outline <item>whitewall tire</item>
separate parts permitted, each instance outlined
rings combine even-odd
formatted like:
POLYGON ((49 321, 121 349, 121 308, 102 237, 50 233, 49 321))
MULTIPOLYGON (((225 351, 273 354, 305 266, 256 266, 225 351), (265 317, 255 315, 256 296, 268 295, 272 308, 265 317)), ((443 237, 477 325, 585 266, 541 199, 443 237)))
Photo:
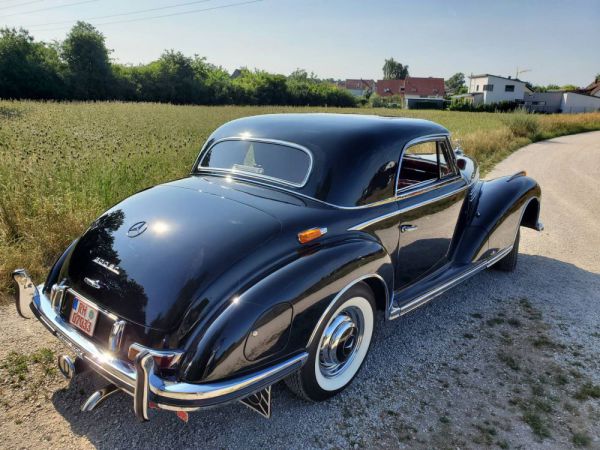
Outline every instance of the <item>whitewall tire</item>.
POLYGON ((349 385, 360 369, 366 357, 373 335, 375 319, 375 305, 373 293, 366 283, 359 282, 353 286, 340 297, 330 309, 319 325, 309 349, 309 358, 301 370, 286 380, 287 385, 297 394, 306 399, 314 401, 324 400, 336 394, 349 385))

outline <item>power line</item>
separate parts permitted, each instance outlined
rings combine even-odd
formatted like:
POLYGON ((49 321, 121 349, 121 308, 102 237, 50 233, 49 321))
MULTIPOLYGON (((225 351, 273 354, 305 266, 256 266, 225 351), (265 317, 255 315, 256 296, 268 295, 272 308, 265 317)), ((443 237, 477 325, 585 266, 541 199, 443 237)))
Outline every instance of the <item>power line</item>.
MULTIPOLYGON (((177 16, 186 14, 190 14, 210 11, 228 8, 261 2, 264 0, 252 0, 241 2, 223 5, 207 8, 184 11, 180 12, 147 17, 114 21, 105 22, 99 23, 95 23, 94 26, 98 26, 118 24, 135 22, 160 18, 177 16)), ((48 31, 61 30, 66 28, 64 27, 59 27, 57 28, 38 29, 34 31, 48 31)))
MULTIPOLYGON (((32 10, 28 11, 9 14, 1 16, 0 17, 9 17, 17 15, 29 14, 38 12, 67 7, 79 5, 94 2, 99 0, 84 0, 86 1, 81 1, 67 4, 51 6, 52 7, 41 8, 36 10, 32 10)), ((37 1, 41 1, 39 0, 34 0, 37 1)))
MULTIPOLYGON (((124 16, 131 15, 160 10, 175 8, 179 7, 193 5, 191 4, 206 3, 213 0, 197 0, 189 2, 176 4, 168 6, 159 7, 134 11, 123 13, 100 16, 78 19, 82 21, 89 21, 124 16)), ((26 28, 39 27, 44 27, 52 25, 69 24, 73 22, 73 20, 66 20, 62 21, 54 22, 51 23, 37 24, 30 25, 26 28)))
POLYGON ((1 10, 3 10, 17 7, 24 6, 30 4, 39 3, 45 0, 30 0, 32 1, 28 1, 15 4, 7 6, 2 6, 0 9, 1 10))

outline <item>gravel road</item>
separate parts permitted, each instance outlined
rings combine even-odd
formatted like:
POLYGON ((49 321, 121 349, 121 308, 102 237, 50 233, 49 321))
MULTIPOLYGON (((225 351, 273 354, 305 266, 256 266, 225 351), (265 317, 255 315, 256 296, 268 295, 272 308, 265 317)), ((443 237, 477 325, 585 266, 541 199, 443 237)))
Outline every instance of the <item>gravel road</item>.
POLYGON ((262 448, 503 448, 548 449, 580 447, 600 448, 600 238, 598 222, 600 215, 600 131, 558 138, 524 147, 497 166, 488 178, 513 173, 523 168, 542 185, 543 194, 541 219, 547 228, 543 233, 522 229, 521 253, 516 273, 508 274, 490 270, 480 274, 408 316, 389 323, 380 322, 366 364, 351 387, 341 395, 323 404, 310 404, 296 398, 281 385, 274 386, 273 419, 265 420, 239 404, 191 414, 189 424, 182 423, 171 413, 158 414, 150 423, 138 424, 132 412, 131 398, 119 393, 92 413, 81 413, 78 407, 99 381, 87 375, 69 385, 55 373, 49 352, 62 353, 61 346, 36 322, 19 320, 11 306, 0 308, 0 441, 3 448, 39 447, 76 448, 262 448))

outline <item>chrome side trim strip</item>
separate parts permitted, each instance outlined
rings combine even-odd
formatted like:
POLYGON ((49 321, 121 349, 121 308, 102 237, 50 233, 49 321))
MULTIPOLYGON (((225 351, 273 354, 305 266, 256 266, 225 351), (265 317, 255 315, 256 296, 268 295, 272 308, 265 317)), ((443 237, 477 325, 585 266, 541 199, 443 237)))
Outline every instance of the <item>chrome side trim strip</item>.
POLYGON ((334 305, 339 298, 353 286, 358 283, 366 279, 371 278, 376 278, 380 280, 385 287, 386 299, 386 306, 391 307, 389 291, 387 284, 383 278, 377 274, 373 273, 371 274, 364 275, 354 280, 339 291, 327 307, 319 319, 315 327, 312 332, 307 344, 306 348, 309 348, 317 334, 319 328, 334 305))
POLYGON ((358 224, 349 228, 348 227, 348 231, 359 231, 364 229, 376 223, 387 219, 404 213, 409 211, 435 202, 450 197, 459 193, 469 188, 471 184, 466 184, 458 189, 443 195, 402 208, 392 212, 369 220, 358 224))
POLYGON ((514 245, 512 245, 498 252, 490 258, 484 261, 479 262, 474 266, 456 277, 416 298, 407 304, 401 307, 396 307, 392 306, 388 315, 390 321, 408 313, 430 301, 466 279, 487 268, 488 268, 501 259, 511 251, 514 245))
POLYGON ((199 160, 194 169, 197 170, 199 169, 211 172, 212 171, 224 172, 232 175, 239 174, 243 177, 264 179, 278 183, 295 187, 304 187, 311 174, 314 162, 313 156, 309 149, 303 146, 291 142, 273 139, 261 138, 256 138, 240 136, 233 136, 217 140, 209 147, 202 151, 202 156, 199 160), (214 148, 218 144, 227 141, 244 141, 262 143, 272 144, 294 148, 305 152, 309 157, 309 167, 304 178, 300 183, 296 183, 274 177, 233 169, 215 168, 201 166, 202 162, 210 150, 214 148))
MULTIPOLYGON (((397 201, 397 197, 392 197, 365 205, 355 206, 342 206, 327 202, 291 189, 287 189, 281 186, 261 182, 257 179, 248 180, 244 179, 239 179, 239 181, 248 182, 258 185, 285 192, 293 195, 299 197, 311 200, 330 207, 341 210, 357 210, 375 207, 380 205, 397 201)), ((198 166, 197 172, 193 172, 193 175, 199 175, 203 173, 213 176, 218 176, 223 177, 227 175, 227 172, 221 173, 216 171, 206 170, 198 166)))

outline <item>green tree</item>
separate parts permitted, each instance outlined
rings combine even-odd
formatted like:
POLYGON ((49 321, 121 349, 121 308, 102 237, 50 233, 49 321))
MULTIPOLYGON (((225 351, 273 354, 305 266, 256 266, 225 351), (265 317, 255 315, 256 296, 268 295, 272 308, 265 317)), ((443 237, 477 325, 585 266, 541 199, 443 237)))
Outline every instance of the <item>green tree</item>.
POLYGON ((388 59, 386 59, 383 68, 383 75, 384 79, 405 79, 409 74, 409 65, 404 65, 399 62, 395 61, 392 57, 388 59))
POLYGON ((20 30, 4 28, 0 30, 0 98, 24 98, 39 99, 62 98, 64 94, 64 84, 60 74, 62 68, 55 48, 40 42, 36 43, 26 30, 20 30))
POLYGON ((61 47, 61 55, 67 65, 70 90, 72 98, 84 100, 89 99, 95 100, 111 98, 111 90, 113 79, 112 69, 109 58, 109 52, 105 44, 105 37, 90 24, 79 21, 70 31, 61 47))
POLYGON ((566 91, 575 91, 579 89, 579 87, 571 84, 568 84, 561 86, 560 89, 566 91))
POLYGON ((445 81, 445 87, 447 94, 461 94, 466 92, 467 90, 465 82, 465 77, 464 73, 456 73, 445 81))

